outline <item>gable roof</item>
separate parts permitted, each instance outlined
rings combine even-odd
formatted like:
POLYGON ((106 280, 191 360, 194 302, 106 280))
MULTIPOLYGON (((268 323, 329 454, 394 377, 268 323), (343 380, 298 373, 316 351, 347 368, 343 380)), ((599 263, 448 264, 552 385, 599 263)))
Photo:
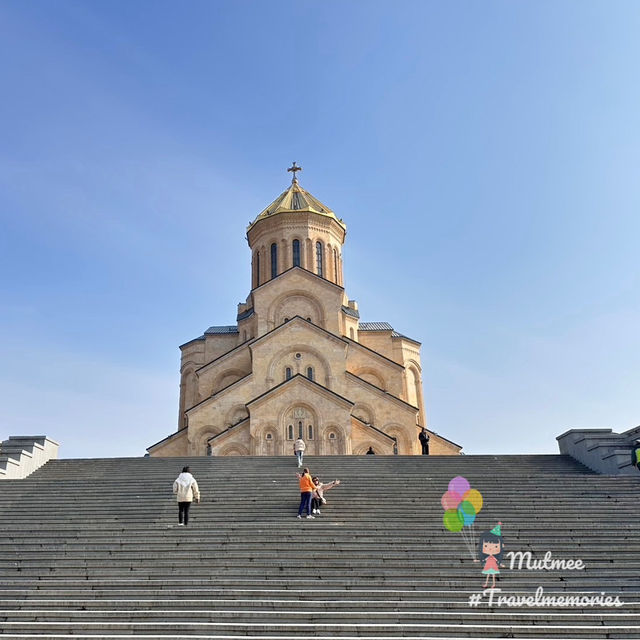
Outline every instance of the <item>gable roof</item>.
POLYGON ((361 419, 356 416, 351 417, 358 422, 364 427, 375 431, 396 443, 397 445, 397 438, 386 433, 380 429, 371 424, 365 422, 361 419))
POLYGON ((204 335, 219 334, 229 334, 238 333, 237 325, 226 325, 224 326, 211 326, 205 331, 204 335))
POLYGON ((419 408, 413 405, 382 389, 347 370, 344 374, 353 378, 360 383, 369 387, 376 391, 379 395, 383 395, 387 398, 407 407, 414 411, 419 411, 419 408))
POLYGON ((389 323, 385 322, 359 322, 358 329, 360 331, 391 331, 391 338, 399 338, 408 340, 416 344, 420 345, 420 342, 397 332, 393 328, 389 323))
POLYGON ((385 322, 360 322, 358 326, 360 331, 393 331, 393 327, 389 323, 385 322))
POLYGON ((222 393, 241 382, 243 382, 253 375, 253 372, 251 372, 232 382, 226 386, 216 391, 211 395, 185 410, 187 414, 196 408, 206 403, 210 402, 216 398, 222 393))
POLYGON ((149 452, 154 448, 163 443, 176 438, 180 436, 186 436, 187 434, 188 427, 182 427, 182 428, 157 442, 149 446, 146 450, 149 452))
POLYGON ((207 441, 207 444, 214 440, 227 434, 232 430, 233 430, 240 426, 249 421, 249 416, 241 420, 235 424, 228 427, 222 431, 210 437, 207 441))
POLYGON ((306 324, 308 327, 324 334, 336 341, 341 342, 346 342, 342 337, 331 332, 298 315, 296 315, 285 322, 272 329, 266 333, 256 338, 249 343, 249 346, 252 347, 259 342, 278 331, 282 330, 298 320, 306 324))
POLYGON ((303 375, 298 373, 293 376, 289 379, 282 382, 256 397, 246 403, 247 407, 256 402, 264 398, 285 386, 300 382, 310 385, 317 388, 317 391, 330 394, 342 402, 347 404, 352 407, 355 403, 331 390, 315 381, 310 379, 303 375))
POLYGON ((262 283, 253 289, 252 292, 262 288, 277 280, 279 278, 295 270, 318 279, 318 281, 325 283, 344 292, 344 288, 328 279, 300 266, 296 266, 289 267, 289 268, 262 283))

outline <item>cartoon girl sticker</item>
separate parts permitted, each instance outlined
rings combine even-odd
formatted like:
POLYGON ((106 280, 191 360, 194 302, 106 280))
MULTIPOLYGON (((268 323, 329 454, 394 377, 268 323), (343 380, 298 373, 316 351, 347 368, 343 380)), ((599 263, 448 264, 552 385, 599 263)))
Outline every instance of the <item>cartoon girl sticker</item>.
POLYGON ((484 565, 482 572, 486 577, 483 588, 488 587, 489 577, 492 577, 492 587, 495 587, 496 581, 496 577, 500 572, 499 567, 505 565, 501 563, 504 545, 501 530, 501 521, 492 530, 483 532, 480 537, 478 551, 479 561, 483 561, 484 565))

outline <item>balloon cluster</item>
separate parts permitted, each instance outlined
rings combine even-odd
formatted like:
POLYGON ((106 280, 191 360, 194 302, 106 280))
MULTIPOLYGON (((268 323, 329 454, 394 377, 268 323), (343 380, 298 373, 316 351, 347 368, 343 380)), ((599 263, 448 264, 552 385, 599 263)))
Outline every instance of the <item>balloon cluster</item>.
POLYGON ((465 543, 470 552, 474 556, 475 537, 473 525, 477 515, 483 507, 483 499, 481 494, 477 489, 472 489, 467 479, 461 476, 456 476, 449 482, 448 489, 442 496, 441 501, 442 506, 445 510, 443 517, 443 523, 446 529, 452 532, 462 532, 465 543), (462 530, 466 527, 466 532, 462 530))

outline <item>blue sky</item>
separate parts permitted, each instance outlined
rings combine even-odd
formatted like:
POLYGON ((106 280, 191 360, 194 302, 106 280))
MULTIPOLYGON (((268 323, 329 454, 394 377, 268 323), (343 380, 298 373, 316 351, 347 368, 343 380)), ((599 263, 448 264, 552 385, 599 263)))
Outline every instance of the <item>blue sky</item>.
POLYGON ((555 437, 570 427, 627 429, 640 423, 640 282, 637 257, 640 232, 640 4, 633 2, 311 2, 20 1, 0 2, 0 212, 2 227, 0 238, 0 436, 42 432, 62 442, 62 457, 142 455, 147 446, 176 430, 180 344, 200 334, 208 325, 234 323, 236 304, 248 295, 250 255, 244 236, 246 224, 288 185, 291 160, 305 167, 299 182, 346 220, 345 285, 365 321, 388 321, 399 331, 421 341, 425 400, 430 426, 472 453, 557 452, 555 437))

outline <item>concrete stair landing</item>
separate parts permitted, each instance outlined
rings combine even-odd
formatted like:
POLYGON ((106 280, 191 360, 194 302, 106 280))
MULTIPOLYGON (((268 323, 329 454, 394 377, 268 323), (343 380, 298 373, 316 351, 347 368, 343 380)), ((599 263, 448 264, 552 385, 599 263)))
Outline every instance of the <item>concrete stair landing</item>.
POLYGON ((380 456, 307 458, 304 464, 325 481, 340 478, 343 485, 327 493, 328 503, 315 520, 296 520, 299 496, 295 458, 142 458, 51 461, 24 480, 4 480, 0 487, 0 638, 159 638, 278 639, 515 638, 640 638, 640 585, 639 478, 599 476, 565 455, 424 457, 380 456), (482 592, 482 566, 473 562, 461 536, 443 529, 440 498, 455 475, 464 475, 486 500, 475 527, 477 534, 501 521, 506 551, 530 551, 537 560, 550 550, 554 559, 582 559, 586 569, 538 571, 503 568, 498 584, 503 596, 533 596, 540 586, 546 596, 617 596, 624 606, 537 607, 469 606, 469 597, 482 592), (174 478, 187 463, 200 484, 204 502, 192 506, 190 527, 177 527, 177 508, 171 489, 174 478))

